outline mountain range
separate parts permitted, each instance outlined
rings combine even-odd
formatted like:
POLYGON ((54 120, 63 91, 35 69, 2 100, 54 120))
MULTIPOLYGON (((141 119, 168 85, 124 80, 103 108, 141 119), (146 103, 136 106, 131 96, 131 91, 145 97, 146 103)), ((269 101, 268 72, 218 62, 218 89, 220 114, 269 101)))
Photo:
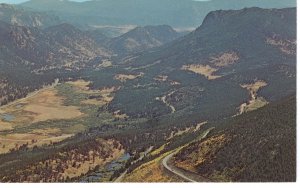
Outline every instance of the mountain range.
POLYGON ((10 24, 15 25, 30 27, 35 27, 44 28, 55 25, 60 24, 61 22, 59 17, 52 14, 48 14, 44 12, 42 12, 26 10, 23 8, 12 5, 4 4, 0 4, 0 20, 4 21, 10 24))
POLYGON ((138 25, 142 26, 151 25, 169 25, 175 28, 187 29, 191 27, 194 28, 200 25, 207 14, 211 11, 221 9, 241 9, 247 7, 251 7, 255 6, 263 8, 277 8, 296 7, 296 0, 288 0, 284 1, 276 0, 218 0, 203 1, 183 0, 129 0, 125 1, 119 0, 94 0, 81 3, 68 1, 54 0, 32 0, 21 4, 21 6, 30 8, 35 10, 51 12, 58 16, 64 21, 84 28, 106 26, 123 26, 123 28, 129 25, 138 25))
MULTIPOLYGON (((149 115, 157 110, 155 96, 167 96, 166 100, 179 112, 172 115, 193 111, 197 114, 201 113, 202 118, 212 118, 211 114, 206 116, 204 112, 220 110, 220 112, 236 113, 233 106, 237 107, 248 99, 247 89, 243 89, 241 85, 262 81, 267 83, 266 87, 260 90, 258 94, 268 101, 279 99, 287 94, 295 92, 295 57, 296 41, 295 19, 296 9, 277 9, 269 10, 257 8, 248 8, 235 11, 216 11, 209 13, 200 27, 190 34, 156 49, 126 59, 122 62, 132 74, 144 73, 144 77, 138 82, 145 81, 142 85, 152 84, 154 79, 161 76, 167 77, 169 81, 156 82, 153 95, 149 94, 149 88, 143 88, 135 93, 133 88, 117 94, 115 99, 110 105, 112 109, 119 108, 131 115, 142 113, 149 115), (172 85, 172 80, 181 84, 172 85), (144 96, 139 100, 137 100, 138 95, 144 96), (123 101, 123 95, 128 98, 123 101), (138 107, 146 106, 142 109, 138 107)), ((138 83, 133 82, 130 87, 138 83)))
POLYGON ((294 6, 294 1, 262 1, 213 0, 204 2, 171 0, 157 1, 135 0, 121 1, 95 0, 82 3, 68 1, 33 0, 17 6, 1 4, 0 11, 0 181, 9 182, 27 181, 32 182, 109 181, 120 180, 137 182, 150 181, 190 181, 193 177, 213 181, 295 181, 296 145, 295 131, 296 55, 296 8, 272 8, 294 6), (103 34, 103 27, 110 27, 122 30, 117 36, 103 34), (198 27, 190 32, 182 33, 177 28, 198 27), (70 115, 71 119, 60 119, 63 113, 70 115), (254 7, 244 8, 253 4, 271 9, 254 7), (48 140, 56 137, 57 142, 48 140))

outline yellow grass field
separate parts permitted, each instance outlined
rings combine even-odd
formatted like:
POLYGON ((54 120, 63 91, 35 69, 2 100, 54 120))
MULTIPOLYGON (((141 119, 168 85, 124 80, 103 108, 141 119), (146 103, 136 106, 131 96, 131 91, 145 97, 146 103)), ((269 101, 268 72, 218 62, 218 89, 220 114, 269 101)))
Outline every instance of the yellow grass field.
POLYGON ((64 106, 63 102, 64 98, 58 95, 56 89, 52 88, 49 89, 40 91, 40 92, 33 96, 28 98, 22 99, 21 103, 16 103, 13 105, 2 109, 2 112, 16 116, 13 120, 9 122, 5 122, 6 126, 14 126, 12 127, 28 124, 45 121, 49 120, 70 119, 77 118, 83 116, 84 114, 80 112, 79 108, 74 106, 64 106))
POLYGON ((209 65, 202 65, 195 64, 191 65, 184 65, 182 68, 182 70, 190 71, 195 73, 198 74, 205 76, 208 80, 214 80, 221 77, 222 76, 214 75, 214 73, 219 70, 215 68, 214 68, 209 65))
POLYGON ((79 117, 83 115, 80 111, 78 107, 72 106, 64 106, 63 103, 63 98, 57 95, 57 91, 53 90, 49 90, 41 93, 35 97, 33 98, 28 99, 28 101, 27 105, 25 105, 24 111, 29 112, 33 114, 33 122, 39 122, 48 120, 65 119, 71 119, 79 117))
POLYGON ((125 74, 118 74, 114 77, 115 79, 120 81, 122 82, 126 82, 128 80, 133 80, 143 76, 144 74, 145 73, 141 73, 137 75, 125 74))
MULTIPOLYGON (((8 106, 1 109, 1 113, 5 114, 9 114, 14 117, 11 121, 0 120, 0 131, 14 130, 18 130, 19 128, 23 128, 32 124, 49 120, 64 120, 78 118, 85 116, 79 109, 79 107, 73 106, 65 106, 63 97, 58 95, 57 89, 53 88, 46 88, 48 89, 43 89, 27 98, 22 99, 8 106)), ((63 140, 69 137, 73 136, 73 133, 63 133, 61 129, 57 128, 47 129, 38 129, 20 134, 11 133, 5 134, 0 135, 0 153, 6 153, 13 149, 17 149, 24 144, 28 144, 28 147, 41 146, 44 144, 50 144, 54 142, 58 142, 63 140)), ((82 126, 77 125, 75 130, 82 130, 82 126)))
POLYGON ((39 146, 48 145, 52 143, 59 142, 63 140, 72 136, 74 135, 72 134, 61 134, 61 132, 58 128, 58 130, 52 129, 47 129, 41 130, 37 129, 29 133, 17 134, 1 135, 0 138, 0 154, 7 153, 12 149, 17 149, 21 146, 25 144, 29 145, 26 147, 31 148, 35 146, 39 146))
POLYGON ((4 121, 0 119, 0 132, 3 131, 13 130, 13 125, 7 122, 4 122, 4 121))
POLYGON ((104 60, 98 67, 101 68, 105 68, 112 67, 113 66, 112 62, 108 60, 104 60))
POLYGON ((81 80, 77 80, 75 81, 66 82, 66 83, 71 85, 75 87, 76 92, 82 93, 91 94, 95 93, 97 91, 90 90, 88 86, 90 86, 88 85, 92 83, 89 81, 81 80))
POLYGON ((78 81, 68 82, 66 83, 69 84, 70 84, 75 87, 76 92, 81 93, 97 95, 99 96, 99 98, 89 99, 88 99, 81 101, 81 104, 92 105, 102 106, 106 105, 111 102, 114 98, 113 93, 120 89, 121 88, 115 87, 105 88, 98 90, 92 90, 88 87, 91 82, 90 82, 83 80, 76 80, 78 81))
POLYGON ((241 87, 246 89, 256 94, 260 88, 267 86, 267 83, 266 82, 262 80, 258 80, 258 81, 253 82, 255 83, 247 84, 242 84, 241 87))
POLYGON ((182 66, 181 70, 190 71, 204 76, 209 80, 213 80, 223 77, 215 74, 219 69, 230 66, 238 62, 239 58, 239 56, 234 52, 227 52, 214 57, 210 57, 210 60, 204 64, 196 64, 186 65, 182 66))
POLYGON ((248 90, 249 94, 251 95, 251 99, 246 103, 243 103, 239 108, 239 114, 255 110, 264 106, 268 104, 268 100, 267 102, 263 97, 258 97, 257 94, 258 96, 257 92, 262 88, 268 85, 267 84, 265 81, 259 80, 253 83, 249 84, 242 84, 241 87, 248 90))

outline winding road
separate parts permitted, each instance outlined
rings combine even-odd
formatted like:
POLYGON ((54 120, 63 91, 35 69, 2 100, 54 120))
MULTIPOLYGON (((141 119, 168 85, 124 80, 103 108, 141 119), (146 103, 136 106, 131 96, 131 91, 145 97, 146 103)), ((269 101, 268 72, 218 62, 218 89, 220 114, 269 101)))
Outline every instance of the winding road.
POLYGON ((189 182, 197 182, 197 181, 193 179, 188 177, 177 169, 177 168, 172 165, 170 167, 169 164, 168 164, 170 160, 176 153, 177 152, 174 152, 164 158, 162 161, 162 164, 164 167, 165 168, 172 173, 176 175, 189 182))
MULTIPOLYGON (((212 181, 208 179, 197 174, 191 172, 187 172, 173 165, 171 161, 172 157, 180 151, 182 149, 176 149, 175 151, 168 155, 162 160, 162 164, 164 168, 173 174, 189 182, 209 182, 212 181)), ((196 140, 200 140, 204 139, 213 128, 208 130, 198 139, 196 140)))

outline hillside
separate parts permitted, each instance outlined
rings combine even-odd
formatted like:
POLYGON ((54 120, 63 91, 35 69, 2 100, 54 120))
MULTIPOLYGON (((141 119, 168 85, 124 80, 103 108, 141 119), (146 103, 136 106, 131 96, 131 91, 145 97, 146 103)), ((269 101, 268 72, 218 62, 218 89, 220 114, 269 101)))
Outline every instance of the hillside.
POLYGON ((0 7, 0 20, 8 23, 13 25, 31 27, 45 28, 50 26, 59 24, 61 22, 59 18, 56 16, 42 12, 39 12, 30 10, 26 10, 23 8, 12 5, 6 4, 2 4, 1 2, 0 7))
MULTIPOLYGON (((126 75, 138 75, 143 73, 143 77, 125 83, 127 88, 117 93, 115 99, 109 106, 110 111, 118 109, 132 117, 157 117, 162 115, 171 114, 174 121, 187 121, 184 117, 186 112, 190 113, 191 117, 204 120, 231 116, 243 111, 244 106, 248 109, 254 109, 262 106, 271 101, 277 100, 295 92, 296 86, 295 72, 296 60, 295 52, 296 46, 296 9, 273 9, 247 8, 247 9, 227 11, 215 11, 208 14, 203 23, 197 30, 186 36, 156 49, 123 60, 119 65, 126 69, 126 75)), ((162 122, 173 123, 167 118, 162 122)), ((103 83, 95 82, 95 85, 103 83)))
POLYGON ((117 54, 121 56, 124 55, 144 51, 152 48, 161 46, 176 39, 181 35, 178 33, 169 26, 163 25, 160 26, 152 26, 138 27, 118 37, 114 38, 107 43, 108 47, 117 54))
POLYGON ((192 171, 213 181, 264 182, 272 182, 283 181, 292 182, 296 181, 296 98, 293 96, 267 106, 263 108, 217 124, 212 126, 216 127, 205 140, 191 144, 175 156, 175 163, 176 165, 189 171, 192 171))
POLYGON ((239 9, 256 6, 263 8, 283 8, 296 6, 296 0, 290 0, 283 1, 279 0, 263 0, 217 0, 205 1, 181 0, 129 0, 125 1, 119 0, 103 0, 101 1, 95 0, 82 3, 68 1, 52 0, 32 0, 20 5, 43 11, 50 11, 61 17, 63 20, 76 25, 81 25, 82 27, 113 26, 120 26, 125 27, 129 25, 139 25, 143 26, 148 25, 159 25, 166 24, 176 28, 187 29, 197 27, 203 20, 206 15, 211 11, 222 9, 226 10, 233 9, 239 9))
POLYGON ((92 66, 94 61, 99 64, 101 58, 106 58, 110 56, 110 52, 99 45, 85 33, 68 24, 64 24, 51 27, 44 30, 28 27, 11 25, 5 22, 0 21, 0 37, 1 41, 0 48, 2 49, 0 52, 0 74, 1 86, 3 84, 0 96, 0 104, 4 104, 17 98, 26 96, 29 92, 41 87, 41 86, 50 84, 57 78, 63 79, 72 75, 74 71, 81 69, 87 66, 92 66))

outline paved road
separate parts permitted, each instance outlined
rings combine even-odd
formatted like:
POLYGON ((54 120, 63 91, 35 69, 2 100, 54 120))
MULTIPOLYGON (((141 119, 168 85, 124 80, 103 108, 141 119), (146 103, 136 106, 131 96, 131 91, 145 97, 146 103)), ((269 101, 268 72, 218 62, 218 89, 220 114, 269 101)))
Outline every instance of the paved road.
MULTIPOLYGON (((176 150, 167 156, 162 160, 162 164, 164 167, 166 169, 172 173, 176 175, 189 182, 198 182, 200 180, 204 180, 202 181, 208 182, 209 180, 205 178, 200 176, 196 178, 191 176, 188 177, 187 173, 183 173, 179 168, 172 165, 170 165, 170 160, 174 155, 180 151, 180 149, 178 149, 176 150)), ((197 140, 199 140, 204 139, 213 128, 212 128, 208 130, 197 140)))
POLYGON ((178 171, 173 167, 169 166, 168 163, 172 157, 176 154, 177 151, 174 152, 167 156, 162 160, 162 163, 164 167, 165 168, 169 171, 185 180, 189 182, 197 182, 197 181, 192 179, 188 177, 182 173, 178 171))
POLYGON ((114 182, 118 183, 116 182, 122 182, 123 178, 124 178, 128 171, 127 169, 126 171, 121 174, 114 182))

